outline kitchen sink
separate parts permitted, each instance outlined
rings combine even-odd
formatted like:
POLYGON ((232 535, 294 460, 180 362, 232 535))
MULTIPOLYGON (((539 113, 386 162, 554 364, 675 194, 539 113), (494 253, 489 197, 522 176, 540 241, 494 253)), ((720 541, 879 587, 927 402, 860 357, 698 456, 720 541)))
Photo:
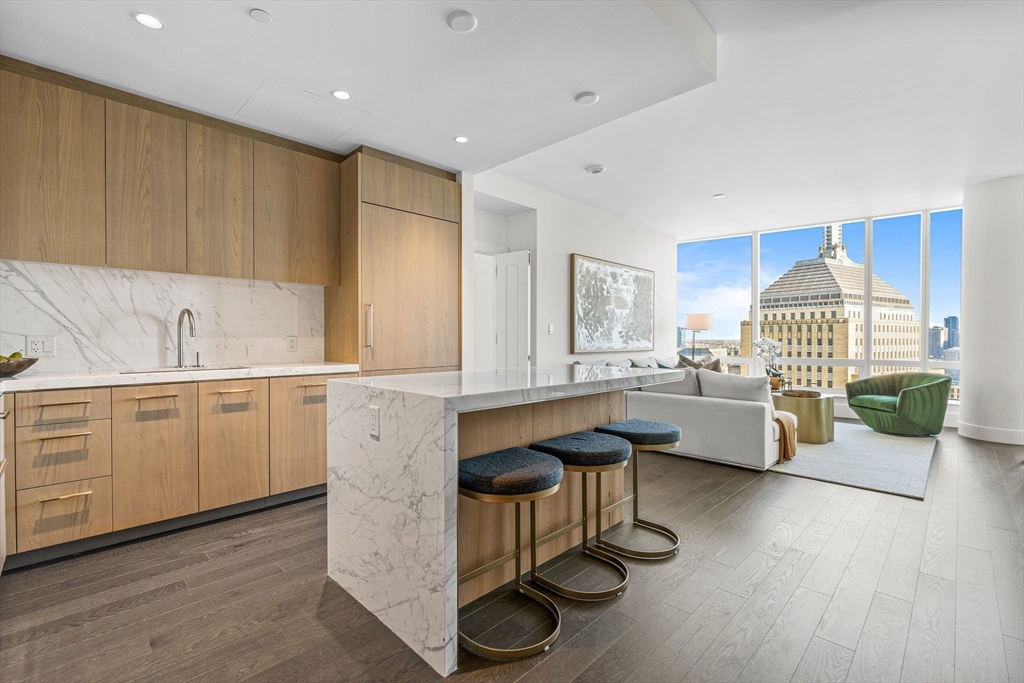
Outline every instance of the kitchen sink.
POLYGON ((174 372, 188 372, 211 371, 225 370, 248 369, 249 366, 239 366, 207 366, 179 368, 175 367, 167 368, 168 367, 151 369, 122 371, 119 373, 125 375, 134 374, 167 373, 174 372))

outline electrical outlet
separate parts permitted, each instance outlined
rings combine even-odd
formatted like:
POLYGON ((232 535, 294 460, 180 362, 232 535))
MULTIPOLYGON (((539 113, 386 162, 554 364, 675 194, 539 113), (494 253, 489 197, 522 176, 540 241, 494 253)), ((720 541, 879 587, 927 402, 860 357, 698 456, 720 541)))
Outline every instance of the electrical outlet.
POLYGON ((369 408, 369 420, 370 436, 376 439, 380 439, 380 407, 371 405, 369 408))
POLYGON ((33 358, 46 357, 52 357, 57 355, 56 346, 56 336, 26 336, 26 355, 33 358))
POLYGON ((297 336, 287 336, 286 339, 287 348, 287 352, 297 352, 298 343, 297 340, 297 336))

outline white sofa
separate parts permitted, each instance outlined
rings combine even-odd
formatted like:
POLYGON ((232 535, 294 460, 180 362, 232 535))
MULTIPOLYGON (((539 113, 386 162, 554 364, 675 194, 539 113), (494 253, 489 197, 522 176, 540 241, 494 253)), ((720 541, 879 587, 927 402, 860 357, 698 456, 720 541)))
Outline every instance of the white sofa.
POLYGON ((770 403, 770 390, 766 391, 769 403, 762 400, 740 400, 690 394, 683 382, 646 387, 641 391, 631 391, 626 394, 626 417, 660 421, 677 425, 682 433, 679 447, 669 452, 676 454, 758 470, 765 470, 778 462, 780 428, 773 415, 774 408, 770 403))

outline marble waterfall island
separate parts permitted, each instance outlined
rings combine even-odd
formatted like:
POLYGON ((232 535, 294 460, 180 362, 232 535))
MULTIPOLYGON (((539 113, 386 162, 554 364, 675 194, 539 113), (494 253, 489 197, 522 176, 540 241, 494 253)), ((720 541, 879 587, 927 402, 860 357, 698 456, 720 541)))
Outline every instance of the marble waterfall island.
MULTIPOLYGON (((443 676, 456 670, 458 648, 457 623, 458 607, 513 578, 511 564, 459 586, 456 578, 508 553, 513 544, 511 505, 487 505, 458 497, 457 467, 458 459, 625 419, 624 390, 682 379, 683 371, 565 365, 518 369, 422 374, 330 380, 328 390, 328 574, 443 676), (371 434, 371 413, 378 414, 376 434, 371 434)), ((562 488, 537 509, 542 534, 576 521, 580 504, 579 475, 565 478, 562 488)), ((578 528, 538 551, 541 562, 581 541, 578 528)), ((623 497, 621 470, 617 478, 609 477, 606 501, 615 502, 623 497)), ((606 516, 613 523, 622 518, 620 509, 606 516)))

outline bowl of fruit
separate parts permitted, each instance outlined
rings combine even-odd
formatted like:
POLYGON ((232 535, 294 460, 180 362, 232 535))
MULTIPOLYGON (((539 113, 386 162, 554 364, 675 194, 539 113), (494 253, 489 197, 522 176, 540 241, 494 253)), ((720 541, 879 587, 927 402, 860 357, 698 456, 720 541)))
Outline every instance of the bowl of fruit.
POLYGON ((24 358, 22 352, 19 351, 7 356, 0 355, 0 378, 7 378, 12 377, 27 369, 37 362, 38 358, 24 358))

